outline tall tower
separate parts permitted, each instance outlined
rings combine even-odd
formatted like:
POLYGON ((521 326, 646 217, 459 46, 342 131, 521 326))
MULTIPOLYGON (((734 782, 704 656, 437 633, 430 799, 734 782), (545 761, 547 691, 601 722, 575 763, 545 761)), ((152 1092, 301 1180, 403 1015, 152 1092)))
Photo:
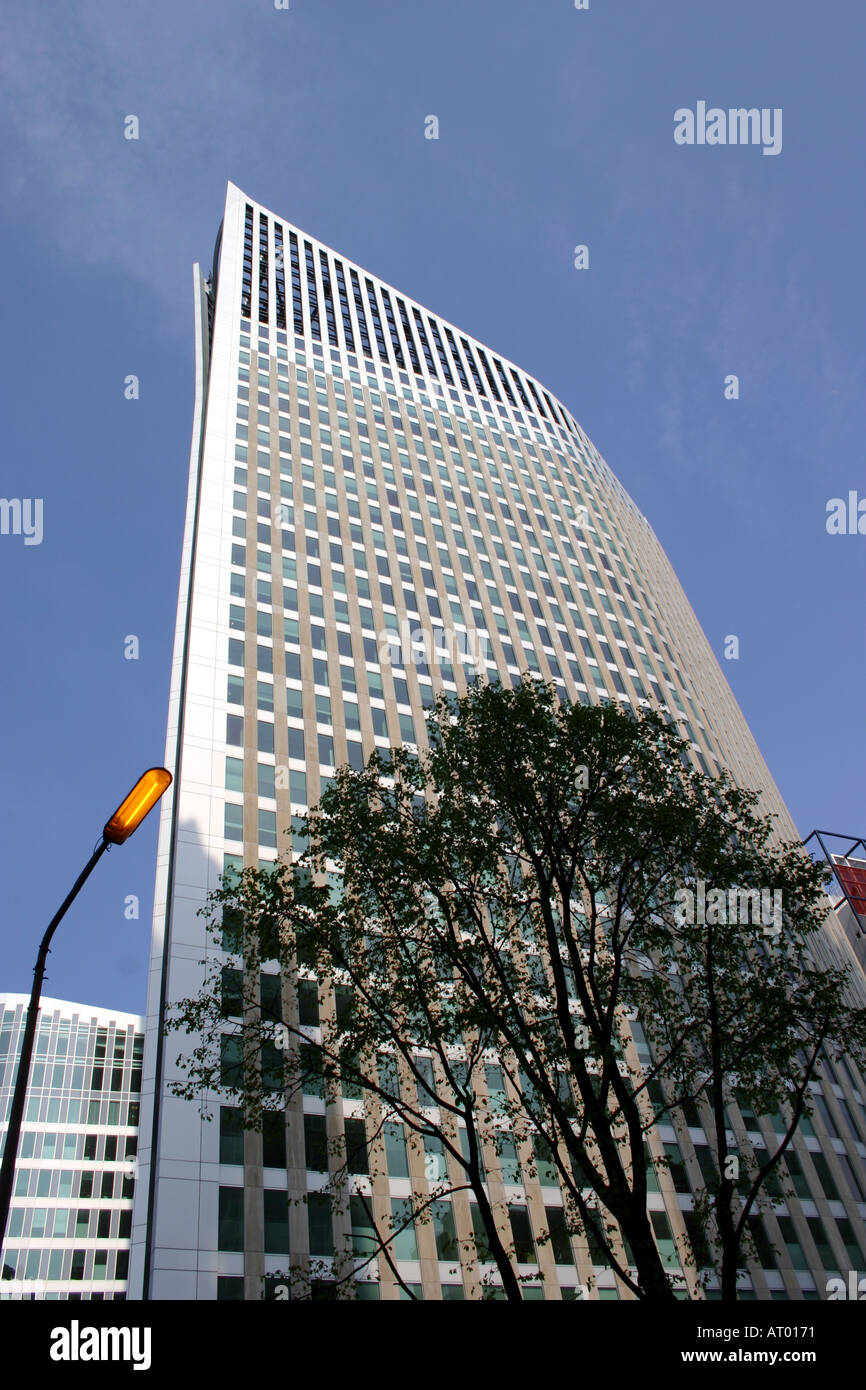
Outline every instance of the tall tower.
MULTIPOLYGON (((336 764, 359 766, 374 747, 424 743, 424 710, 439 689, 458 691, 479 670, 511 680, 526 668, 556 682, 570 699, 667 707, 681 722, 703 771, 728 767, 744 785, 762 788, 785 836, 797 834, 715 658, 654 533, 565 406, 524 370, 229 186, 211 280, 195 267, 196 394, 166 754, 175 781, 162 803, 130 1289, 161 1299, 258 1298, 290 1252, 327 1253, 329 1235, 286 1213, 286 1200, 315 1184, 317 1134, 324 1125, 324 1101, 299 1098, 280 1137, 239 1136, 228 1108, 215 1101, 213 1124, 168 1091, 178 1039, 160 1043, 165 1003, 197 991, 208 941, 198 910, 225 868, 274 860, 296 816, 317 802, 336 764)), ((746 1289, 758 1297, 820 1297, 829 1274, 865 1267, 866 1115, 857 1077, 824 1068, 819 1114, 799 1139, 791 1173, 802 1200, 794 1211, 783 1204, 760 1232, 766 1265, 752 1269, 746 1289)), ((593 1273, 598 1297, 617 1298, 614 1278, 579 1241, 533 1243, 561 1199, 556 1188, 491 1154, 489 1172, 543 1278, 535 1297, 572 1297, 593 1273)), ((692 1201, 712 1161, 697 1115, 688 1131, 661 1130, 670 1162, 650 1198, 659 1247, 675 1272, 684 1264, 692 1201)), ((447 1246, 448 1221, 465 1230, 468 1214, 455 1207, 402 1246, 400 1273, 428 1299, 467 1297, 469 1276, 447 1246)), ((360 1297, 398 1298, 390 1272, 373 1264, 358 1285, 360 1297)), ((387 1174, 394 1200, 427 1177, 398 1156, 387 1174)), ((773 1135, 768 1123, 744 1112, 735 1119, 757 1144, 773 1135)), ((821 950, 851 959, 842 931, 828 928, 821 950)), ((348 1098, 336 1123, 357 1118, 348 1098)))

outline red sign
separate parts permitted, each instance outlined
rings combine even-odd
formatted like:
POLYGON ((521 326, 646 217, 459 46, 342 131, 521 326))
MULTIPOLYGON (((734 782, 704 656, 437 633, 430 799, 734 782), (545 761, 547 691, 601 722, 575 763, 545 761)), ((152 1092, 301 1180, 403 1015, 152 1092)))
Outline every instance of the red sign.
POLYGON ((843 890, 847 895, 853 908, 857 915, 866 917, 866 865, 859 867, 842 863, 834 859, 833 865, 836 875, 843 890))

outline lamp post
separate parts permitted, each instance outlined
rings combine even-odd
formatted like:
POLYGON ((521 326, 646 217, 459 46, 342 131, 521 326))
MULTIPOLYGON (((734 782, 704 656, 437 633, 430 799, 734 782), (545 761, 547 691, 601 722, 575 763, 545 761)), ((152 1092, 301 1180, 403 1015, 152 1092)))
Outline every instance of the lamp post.
POLYGON ((67 896, 47 927, 39 948, 19 1060, 0 1174, 0 1249, 4 1240, 13 1189, 14 1177, 39 1009, 41 990, 50 943, 56 928, 100 858, 112 844, 122 844, 128 839, 171 783, 172 776, 165 768, 151 768, 144 773, 104 827, 101 840, 67 896))

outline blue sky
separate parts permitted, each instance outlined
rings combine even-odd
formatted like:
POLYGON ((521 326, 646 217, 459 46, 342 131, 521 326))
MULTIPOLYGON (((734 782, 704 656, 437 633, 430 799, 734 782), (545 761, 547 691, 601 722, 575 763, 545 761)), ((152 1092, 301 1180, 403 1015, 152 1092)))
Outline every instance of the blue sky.
MULTIPOLYGON (((852 4, 740 0, 592 0, 586 12, 566 0, 438 0, 294 0, 281 12, 268 0, 151 0, 147 6, 48 2, 0 14, 3 451, 0 496, 44 499, 42 545, 0 535, 3 730, 0 817, 4 892, 0 988, 28 990, 39 936, 96 842, 104 821, 144 767, 162 761, 193 399, 192 262, 209 265, 227 180, 523 365, 568 405, 653 525, 719 658, 727 633, 740 637, 740 659, 721 664, 802 834, 818 827, 863 834, 864 536, 826 534, 827 500, 866 489, 864 459, 864 235, 862 58, 866 11, 852 4), (697 105, 783 109, 783 150, 674 144, 674 111, 697 105), (125 115, 139 116, 140 140, 123 140, 125 115), (126 374, 140 376, 141 399, 124 400, 126 374), (724 400, 726 374, 739 375, 740 400, 724 400), (123 660, 126 635, 139 636, 140 660, 123 660), (574 245, 589 246, 589 269, 573 269, 574 245), (424 140, 424 118, 439 116, 440 140, 424 140)), ((156 817, 102 862, 58 933, 45 989, 56 996, 136 1011, 144 1009, 156 833, 156 817), (126 895, 140 897, 140 920, 124 919, 126 895)))

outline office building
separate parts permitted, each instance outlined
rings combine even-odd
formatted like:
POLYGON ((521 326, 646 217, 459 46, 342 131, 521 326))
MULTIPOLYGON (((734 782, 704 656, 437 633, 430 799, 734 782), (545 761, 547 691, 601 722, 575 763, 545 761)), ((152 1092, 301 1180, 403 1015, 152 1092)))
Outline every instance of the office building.
MULTIPOLYGON (((0 1298, 119 1299, 126 1298, 136 1162, 144 1037, 143 1020, 138 1016, 49 998, 42 998, 18 1157, 15 1187, 3 1250, 0 1298)), ((0 1150, 5 1136, 29 1000, 27 995, 0 993, 0 1150)))
MULTIPOLYGON (((194 268, 197 381, 165 764, 176 774, 161 816, 142 1102, 141 1169, 134 1218, 132 1284, 158 1300, 266 1297, 286 1259, 325 1253, 341 1232, 316 1230, 292 1200, 321 1184, 315 1140, 326 1107, 316 1095, 292 1102, 277 1146, 251 1135, 239 1142, 228 1107, 214 1096, 211 1122, 170 1091, 180 1039, 160 1042, 166 1003, 196 992, 214 950, 198 911, 226 868, 271 862, 285 846, 295 818, 317 802, 336 765, 359 766, 374 747, 424 743, 424 710, 438 690, 459 691, 477 671, 509 681, 527 669, 553 681, 571 699, 662 706, 680 721, 702 771, 730 768, 743 785, 762 788, 784 836, 797 834, 722 672, 655 534, 567 408, 525 370, 229 185, 211 275, 194 268), (405 632, 427 634, 427 652, 405 651, 405 632)), ((828 1275, 866 1266, 866 1112, 860 1079, 825 1065, 814 1126, 804 1123, 789 1170, 798 1194, 795 1208, 781 1203, 760 1231, 764 1264, 751 1268, 743 1293, 762 1298, 822 1297, 828 1275)), ((591 1297, 618 1298, 615 1278, 580 1240, 535 1243, 561 1199, 557 1188, 523 1170, 518 1153, 508 1170, 491 1154, 487 1167, 525 1247, 525 1267, 545 1275, 527 1297, 569 1298, 592 1279, 591 1297)), ((686 1263, 692 1200, 711 1164, 699 1114, 687 1129, 662 1128, 658 1138, 672 1162, 649 1197, 658 1244, 684 1292, 695 1293, 695 1275, 686 1263)), ((455 1255, 453 1232, 473 1230, 464 1194, 400 1245, 401 1276, 426 1299, 478 1297, 478 1262, 455 1255)), ((403 1163, 397 1142, 374 1198, 381 1213, 429 1180, 425 1164, 403 1163)), ((403 1293, 382 1259, 359 1274, 357 1296, 390 1300, 403 1293)), ((851 958, 839 924, 815 948, 826 960, 851 958)), ((757 1144, 772 1138, 771 1124, 744 1112, 735 1122, 757 1144)), ((334 1124, 358 1123, 360 1102, 346 1097, 334 1124)))

